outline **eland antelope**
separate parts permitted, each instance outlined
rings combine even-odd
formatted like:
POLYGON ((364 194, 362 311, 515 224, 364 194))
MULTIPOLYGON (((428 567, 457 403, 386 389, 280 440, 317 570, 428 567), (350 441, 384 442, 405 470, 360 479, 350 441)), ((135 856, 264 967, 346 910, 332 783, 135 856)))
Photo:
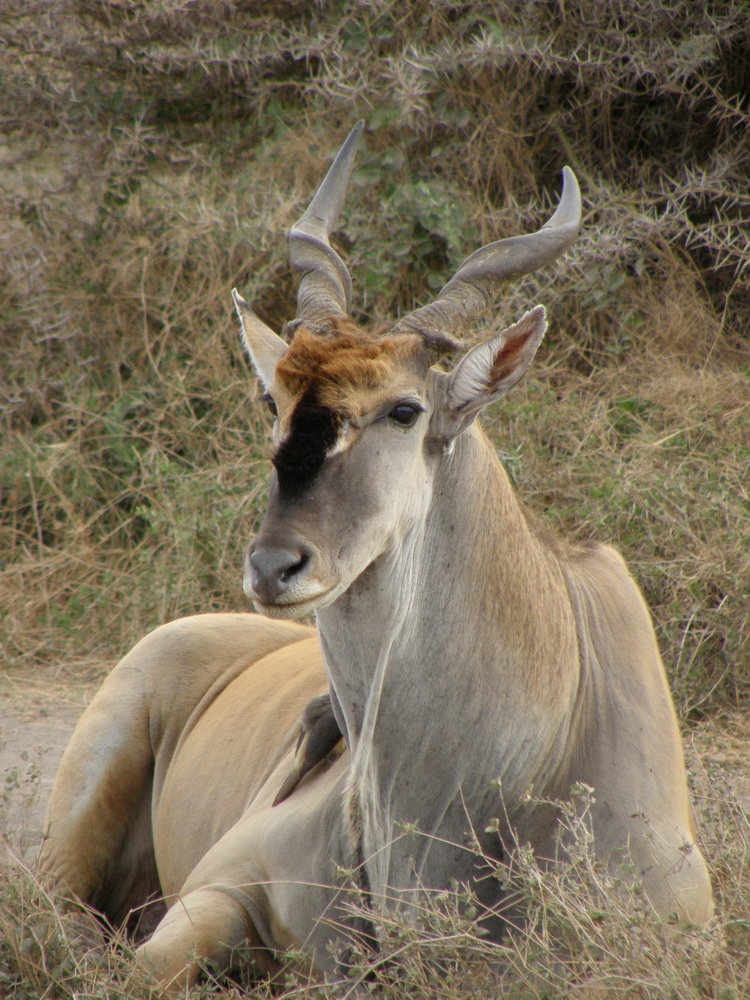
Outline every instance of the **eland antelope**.
POLYGON ((195 981, 201 961, 227 968, 237 947, 249 948, 256 971, 273 975, 285 949, 304 952, 314 973, 330 970, 350 928, 342 904, 351 882, 376 907, 410 907, 425 890, 472 882, 487 911, 490 933, 500 933, 501 882, 480 877, 474 837, 488 858, 509 861, 517 844, 530 844, 541 860, 560 851, 557 807, 578 782, 594 788, 590 819, 597 857, 635 872, 654 911, 690 922, 705 922, 713 910, 708 873, 695 839, 677 722, 646 604, 619 554, 603 544, 572 545, 552 537, 527 514, 476 417, 523 377, 545 332, 545 310, 538 305, 502 332, 467 351, 448 373, 433 366, 438 355, 460 350, 460 338, 487 308, 502 282, 549 264, 572 244, 580 226, 579 185, 567 167, 559 207, 540 231, 491 243, 470 256, 433 302, 398 320, 384 336, 367 335, 349 320, 351 278, 329 240, 348 183, 361 122, 346 141, 307 211, 290 232, 290 257, 299 278, 298 313, 288 342, 264 325, 235 291, 244 344, 275 418, 273 466, 266 515, 247 553, 244 590, 262 616, 213 614, 178 620, 146 636, 115 668, 83 716, 66 750, 49 803, 40 870, 118 924, 152 900, 158 925, 138 949, 139 962, 161 982, 181 989, 195 981), (318 629, 281 620, 314 613, 318 629))

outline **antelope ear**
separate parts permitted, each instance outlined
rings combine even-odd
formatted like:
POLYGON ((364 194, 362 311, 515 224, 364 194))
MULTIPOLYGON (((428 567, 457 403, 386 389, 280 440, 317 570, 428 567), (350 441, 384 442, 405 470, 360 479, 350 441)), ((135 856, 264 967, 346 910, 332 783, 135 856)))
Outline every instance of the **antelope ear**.
POLYGON ((544 335, 546 328, 546 316, 544 306, 540 305, 527 313, 516 323, 487 341, 476 346, 465 355, 450 375, 447 390, 448 405, 463 427, 470 422, 486 404, 504 394, 522 378, 529 366, 544 335))
POLYGON ((238 292, 233 288, 232 294, 235 307, 240 320, 243 345, 258 376, 267 390, 272 383, 276 366, 287 350, 287 344, 258 318, 238 292))

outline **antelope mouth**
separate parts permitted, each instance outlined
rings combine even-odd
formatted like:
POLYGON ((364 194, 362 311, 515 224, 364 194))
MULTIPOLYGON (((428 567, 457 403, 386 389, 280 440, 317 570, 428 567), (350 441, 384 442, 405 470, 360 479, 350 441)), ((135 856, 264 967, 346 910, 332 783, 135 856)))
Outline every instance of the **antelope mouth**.
POLYGON ((257 612, 271 618, 284 619, 292 619, 304 617, 321 607, 325 607, 336 598, 335 587, 298 600, 293 600, 270 602, 263 601, 254 591, 250 590, 246 593, 251 599, 254 607, 257 612))

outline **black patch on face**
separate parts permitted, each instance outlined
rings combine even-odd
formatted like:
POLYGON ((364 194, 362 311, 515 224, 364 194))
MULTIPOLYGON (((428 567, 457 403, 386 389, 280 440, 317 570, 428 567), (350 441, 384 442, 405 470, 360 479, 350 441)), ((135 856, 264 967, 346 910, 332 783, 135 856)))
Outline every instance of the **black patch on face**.
POLYGON ((341 416, 331 409, 319 403, 315 385, 309 385, 292 412, 290 434, 277 450, 272 461, 277 473, 280 497, 283 501, 298 499, 311 484, 322 468, 327 453, 337 441, 341 424, 341 416))

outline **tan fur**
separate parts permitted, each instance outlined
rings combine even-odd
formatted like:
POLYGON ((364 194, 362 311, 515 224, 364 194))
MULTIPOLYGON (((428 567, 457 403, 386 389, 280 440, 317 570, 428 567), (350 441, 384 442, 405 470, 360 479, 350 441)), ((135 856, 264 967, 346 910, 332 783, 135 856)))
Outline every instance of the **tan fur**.
MULTIPOLYGON (((302 944, 310 912, 322 913, 334 898, 331 890, 308 891, 306 882, 336 883, 335 862, 346 866, 348 835, 342 827, 342 855, 322 854, 305 831, 322 803, 308 794, 306 778, 287 804, 270 805, 293 764, 300 715, 307 701, 325 689, 325 675, 314 631, 296 624, 275 622, 253 615, 216 615, 180 619, 149 634, 116 666, 81 719, 63 757, 48 807, 38 870, 61 890, 84 900, 117 927, 160 886, 170 909, 140 953, 141 965, 155 977, 177 989, 195 981, 201 961, 229 968, 233 949, 250 942, 258 971, 268 974, 278 967, 271 949, 302 944), (187 788, 196 792, 190 806, 184 794, 187 788), (132 823, 141 809, 146 822, 132 823)), ((344 760, 316 771, 315 781, 336 809, 343 796, 344 760)), ((327 819, 326 852, 335 840, 327 819)), ((320 967, 327 962, 321 946, 320 967)))
MULTIPOLYGON (((476 858, 459 848, 471 826, 490 855, 509 855, 517 843, 529 843, 543 859, 556 854, 557 812, 551 804, 529 805, 528 791, 545 800, 567 796, 576 781, 595 788, 591 817, 595 853, 614 867, 632 866, 656 912, 700 923, 712 914, 711 886, 694 835, 677 723, 647 609, 620 556, 604 545, 571 546, 554 538, 520 506, 490 442, 472 422, 450 438, 444 374, 426 371, 421 348, 409 337, 373 342, 349 328, 326 340, 300 329, 275 374, 293 401, 313 380, 326 404, 365 417, 350 449, 327 460, 312 488, 291 505, 271 503, 256 544, 294 546, 301 535, 311 552, 299 586, 342 595, 316 608, 326 667, 312 629, 249 615, 205 615, 174 622, 145 637, 116 667, 82 718, 62 761, 50 801, 39 870, 118 925, 159 890, 170 908, 137 953, 141 965, 163 985, 179 991, 196 981, 201 961, 228 969, 239 946, 249 944, 257 972, 276 975, 279 951, 304 949, 316 974, 332 969, 346 938, 345 893, 363 890, 376 906, 410 905, 418 886, 440 887, 476 876, 476 858), (350 751, 310 771, 288 797, 274 805, 291 771, 303 708, 329 685, 350 751), (425 410, 411 430, 368 417, 373 406, 402 392, 425 399, 425 410), (498 840, 482 834, 492 817, 504 817, 498 840), (424 832, 423 839, 403 836, 403 823, 424 832)), ((498 882, 477 883, 489 908, 497 904, 498 882)))
POLYGON ((248 615, 206 615, 169 623, 142 640, 114 669, 75 730, 51 794, 39 866, 45 877, 119 923, 161 891, 169 908, 137 955, 142 967, 167 988, 182 991, 196 981, 201 961, 229 969, 239 948, 248 944, 257 972, 274 976, 284 950, 304 951, 310 972, 332 971, 349 934, 371 935, 346 915, 347 893, 364 894, 373 908, 416 907, 423 891, 471 881, 487 913, 487 932, 500 935, 503 887, 465 846, 469 829, 489 857, 511 860, 519 843, 550 864, 560 853, 557 800, 583 782, 594 789, 590 813, 593 850, 616 876, 636 877, 656 914, 700 924, 711 916, 713 905, 707 867, 696 844, 676 717, 646 604, 620 556, 606 545, 570 545, 551 536, 520 505, 492 445, 473 420, 483 405, 522 376, 545 329, 539 307, 447 373, 434 371, 419 340, 410 335, 374 340, 346 321, 332 320, 329 338, 300 327, 289 348, 237 301, 253 364, 278 405, 277 444, 292 426, 292 476, 319 443, 293 422, 321 418, 295 405, 309 389, 335 433, 350 421, 336 447, 326 434, 307 479, 283 496, 279 448, 264 521, 247 555, 245 589, 260 610, 281 618, 316 613, 318 630, 248 615), (294 756, 303 707, 327 688, 348 751, 303 773, 294 756), (294 792, 280 800, 295 765, 294 792), (406 420, 391 408, 406 400, 406 420))
POLYGON ((313 383, 317 388, 319 403, 349 417, 356 417, 372 396, 393 380, 394 374, 404 365, 425 368, 423 347, 417 338, 409 337, 374 339, 349 322, 337 321, 334 335, 324 338, 314 334, 303 327, 297 330, 288 351, 276 368, 276 379, 286 395, 296 399, 313 383))
MULTIPOLYGON (((474 424, 463 430, 443 455, 412 431, 365 419, 356 446, 324 467, 314 489, 290 508, 271 505, 262 530, 292 546, 299 530, 315 542, 310 566, 325 593, 343 576, 345 599, 317 612, 326 650, 328 679, 313 631, 248 615, 207 615, 174 622, 145 637, 117 666, 81 720, 62 761, 50 801, 39 870, 118 924, 160 890, 170 908, 139 952, 139 962, 160 982, 179 990, 196 981, 200 960, 231 967, 235 949, 249 942, 258 972, 276 974, 278 950, 305 948, 317 973, 333 967, 330 939, 341 941, 342 870, 356 871, 354 886, 379 899, 411 898, 413 879, 438 887, 472 875, 474 862, 449 846, 462 841, 469 824, 481 832, 491 816, 505 816, 502 851, 528 841, 542 858, 555 855, 555 807, 525 805, 530 787, 543 799, 565 796, 576 781, 596 790, 591 814, 596 853, 614 865, 632 863, 655 910, 700 923, 713 911, 705 865, 695 844, 677 723, 646 607, 619 554, 603 545, 570 546, 550 536, 518 503, 491 444, 474 424), (294 753, 303 707, 330 684, 352 752, 314 769, 285 800, 273 805, 295 764, 294 753), (403 539, 397 562, 380 559, 366 530, 387 515, 379 546, 403 539), (367 522, 357 520, 363 497, 358 484, 350 497, 338 471, 344 461, 355 484, 369 483, 367 522), (416 824, 429 835, 427 852, 399 834, 391 822, 416 824), (429 475, 440 478, 426 513, 410 506, 429 475), (493 778, 499 778, 502 803, 492 799, 493 778)), ((437 442, 442 441, 441 374, 425 374, 422 353, 411 337, 375 343, 349 328, 325 341, 301 329, 275 374, 291 394, 314 382, 326 403, 365 414, 380 399, 423 394, 429 378, 437 442)))

